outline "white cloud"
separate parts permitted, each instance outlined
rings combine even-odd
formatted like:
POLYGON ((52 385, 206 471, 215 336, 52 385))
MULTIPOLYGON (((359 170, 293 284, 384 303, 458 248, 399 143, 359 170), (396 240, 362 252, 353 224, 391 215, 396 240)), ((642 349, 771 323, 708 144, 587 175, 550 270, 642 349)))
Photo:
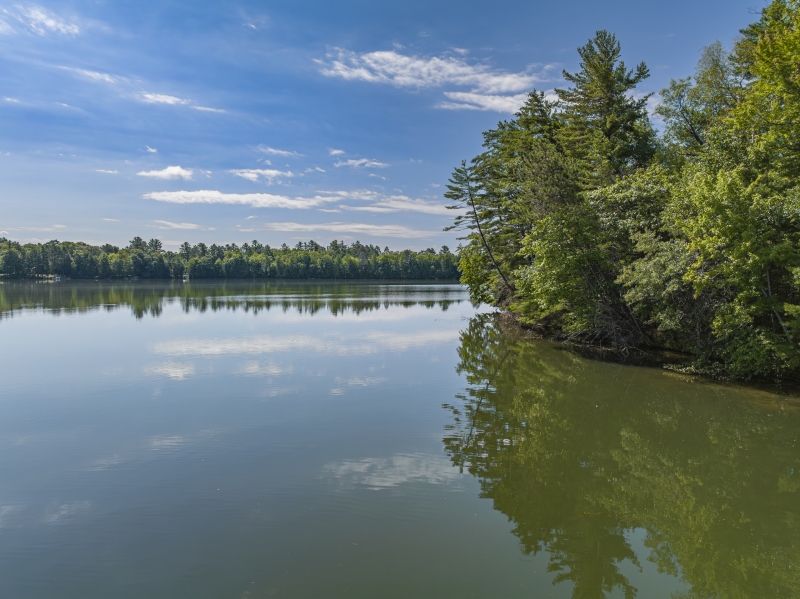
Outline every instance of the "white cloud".
POLYGON ((292 366, 282 367, 269 360, 265 365, 255 361, 251 361, 243 365, 236 373, 251 376, 263 376, 276 377, 285 374, 290 374, 294 371, 292 366))
POLYGON ((58 68, 78 74, 95 81, 100 81, 111 84, 118 83, 119 79, 109 74, 100 72, 77 68, 62 66, 58 67, 58 68))
POLYGON ((321 340, 315 337, 299 335, 297 336, 283 336, 279 337, 265 336, 247 338, 197 339, 178 339, 156 343, 151 350, 155 354, 171 356, 219 356, 248 354, 255 355, 270 353, 277 353, 294 350, 322 350, 319 345, 321 340))
POLYGON ((274 169, 235 169, 227 171, 227 172, 246 179, 253 182, 257 182, 263 178, 270 185, 273 181, 273 180, 279 177, 292 177, 296 175, 290 171, 282 171, 274 169))
POLYGON ((123 462, 121 458, 118 454, 114 454, 114 455, 94 461, 88 470, 93 471, 101 471, 106 470, 114 466, 118 465, 123 462))
POLYGON ((143 102, 157 104, 180 105, 185 105, 190 103, 192 101, 169 95, 144 92, 139 95, 143 102))
POLYGON ((329 155, 331 156, 344 155, 346 151, 339 149, 329 149, 329 155))
POLYGON ((360 159, 351 159, 344 161, 339 161, 334 164, 335 167, 348 166, 355 168, 383 168, 389 166, 388 164, 380 162, 374 159, 369 159, 364 158, 360 159))
POLYGON ((149 146, 146 145, 146 152, 151 153, 158 153, 158 150, 149 146))
POLYGON ((174 380, 182 380, 194 374, 196 369, 192 363, 179 363, 168 361, 163 363, 149 366, 145 368, 145 373, 152 376, 165 376, 174 380))
POLYGON ((110 170, 100 169, 96 169, 96 172, 108 174, 118 174, 118 170, 110 170))
POLYGON ((411 349, 453 343, 459 341, 459 327, 449 329, 437 329, 404 333, 395 331, 375 331, 361 335, 320 337, 311 335, 287 335, 277 336, 263 335, 248 337, 210 338, 186 338, 157 342, 150 347, 150 351, 156 354, 173 357, 206 356, 257 355, 297 351, 306 352, 310 351, 338 355, 366 355, 384 351, 407 351, 411 349))
POLYGON ((317 61, 324 66, 321 71, 324 75, 352 80, 386 83, 401 87, 440 87, 448 84, 471 87, 476 90, 488 93, 511 93, 531 89, 538 82, 543 80, 541 75, 529 72, 511 73, 493 69, 487 65, 467 63, 464 59, 450 56, 440 57, 429 57, 407 56, 394 51, 379 51, 360 54, 338 48, 327 55, 328 62, 317 61))
POLYGON ((176 449, 186 444, 187 440, 185 436, 177 436, 162 435, 151 438, 149 445, 150 448, 157 451, 164 450, 176 449))
POLYGON ((223 113, 227 112, 223 109, 220 109, 208 107, 200 106, 194 106, 193 108, 196 110, 205 112, 218 113, 223 113))
POLYGON ((252 215, 245 217, 245 220, 249 220, 259 218, 256 216, 252 215))
POLYGON ((169 221, 159 220, 154 220, 155 223, 158 223, 160 229, 171 229, 192 230, 200 229, 200 225, 192 223, 174 223, 169 221))
POLYGON ((246 205, 257 208, 309 209, 337 199, 335 198, 318 196, 313 198, 292 198, 272 194, 260 193, 239 194, 235 193, 224 193, 214 190, 155 192, 144 194, 142 198, 164 202, 182 204, 213 204, 246 205))
MULTIPOLYGON (((81 31, 80 26, 76 23, 74 18, 69 21, 51 12, 40 6, 34 5, 27 7, 16 5, 16 11, 3 10, 7 15, 17 20, 32 32, 42 36, 51 33, 67 35, 78 35, 81 31)), ((6 27, 0 27, 0 31, 10 33, 12 28, 5 21, 0 21, 6 27)))
POLYGON ((55 225, 40 227, 28 227, 24 226, 20 227, 9 227, 5 233, 7 234, 11 231, 19 231, 42 232, 58 232, 59 230, 67 228, 65 225, 57 224, 53 224, 55 225))
POLYGON ((515 112, 525 100, 528 92, 538 83, 549 80, 547 72, 553 65, 544 66, 538 74, 530 70, 514 73, 498 70, 484 64, 467 62, 460 49, 453 50, 463 56, 420 57, 403 55, 395 51, 380 51, 361 54, 337 48, 327 55, 327 61, 316 61, 322 66, 321 73, 326 76, 393 85, 397 87, 414 88, 455 86, 470 88, 468 92, 444 92, 450 101, 437 104, 439 108, 454 109, 491 110, 501 112, 515 112))
POLYGON ((339 234, 365 235, 373 237, 392 237, 409 239, 414 238, 427 238, 437 235, 438 232, 419 230, 400 225, 377 225, 362 223, 351 223, 337 222, 313 224, 286 222, 270 223, 265 226, 270 231, 307 233, 324 231, 339 234))
POLYGON ((258 150, 267 154, 283 156, 288 157, 301 157, 304 155, 294 151, 290 151, 277 149, 262 145, 258 147, 258 150))
POLYGON ((87 499, 83 501, 72 501, 57 507, 48 507, 45 511, 44 522, 48 524, 54 524, 58 523, 64 519, 69 519, 76 516, 82 515, 90 510, 91 504, 87 499))
POLYGON ((457 481, 460 476, 458 472, 446 458, 437 455, 421 454, 399 454, 386 458, 369 458, 357 461, 345 461, 326 465, 323 470, 330 476, 351 484, 362 485, 371 490, 380 490, 394 487, 406 483, 451 484, 457 481))
MULTIPOLYGON (((450 215, 449 210, 442 204, 432 201, 411 198, 404 195, 396 195, 386 196, 371 190, 335 191, 321 191, 314 197, 292 197, 262 193, 225 193, 215 190, 194 191, 152 192, 144 195, 143 198, 164 202, 184 204, 216 204, 247 205, 257 208, 317 209, 326 212, 339 212, 339 209, 325 209, 326 204, 347 201, 368 202, 363 206, 343 205, 339 207, 349 210, 377 213, 412 212, 436 215, 450 215)), ((296 232, 311 231, 322 231, 415 238, 430 237, 434 233, 429 231, 420 231, 397 225, 373 225, 354 223, 302 224, 296 223, 271 223, 266 226, 271 230, 296 232)), ((249 179, 252 173, 241 174, 235 171, 229 171, 249 179)), ((257 175, 262 176, 259 171, 254 171, 257 175)))
POLYGON ((3 97, 4 101, 12 103, 19 103, 20 101, 18 99, 10 97, 3 97))
POLYGON ((0 35, 8 35, 13 33, 14 32, 13 28, 4 21, 0 19, 0 35))
POLYGON ((121 222, 117 219, 111 218, 101 218, 101 220, 109 222, 121 222))
POLYGON ((408 211, 428 214, 447 215, 453 215, 445 205, 418 199, 412 199, 406 196, 391 196, 371 205, 354 207, 350 206, 340 206, 348 210, 363 211, 377 213, 387 213, 408 211))
POLYGON ((147 177, 162 179, 183 179, 188 180, 192 179, 193 169, 185 169, 179 166, 169 166, 164 169, 160 170, 144 171, 138 172, 137 175, 147 177))
POLYGON ((529 94, 523 93, 511 95, 498 95, 484 94, 473 92, 445 92, 444 95, 452 101, 446 102, 442 102, 437 105, 438 108, 454 110, 490 110, 499 112, 516 113, 525 102, 529 94))
POLYGON ((350 386, 368 387, 384 383, 389 380, 385 377, 352 377, 348 379, 342 379, 338 376, 336 379, 336 383, 343 383, 350 386))

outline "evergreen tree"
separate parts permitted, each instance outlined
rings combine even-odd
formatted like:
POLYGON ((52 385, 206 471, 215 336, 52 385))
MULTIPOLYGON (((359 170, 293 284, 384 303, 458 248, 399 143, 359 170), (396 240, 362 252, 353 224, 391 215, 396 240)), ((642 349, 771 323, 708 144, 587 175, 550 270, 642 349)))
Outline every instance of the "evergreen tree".
POLYGON ((564 116, 565 128, 562 136, 565 146, 570 153, 585 162, 587 170, 585 184, 590 188, 596 188, 647 164, 655 152, 655 137, 645 109, 651 94, 636 99, 632 94, 637 85, 650 76, 646 63, 639 63, 635 70, 629 70, 620 58, 621 46, 614 34, 602 29, 578 51, 581 59, 580 70, 574 74, 563 70, 563 78, 572 84, 571 88, 555 90, 564 116))

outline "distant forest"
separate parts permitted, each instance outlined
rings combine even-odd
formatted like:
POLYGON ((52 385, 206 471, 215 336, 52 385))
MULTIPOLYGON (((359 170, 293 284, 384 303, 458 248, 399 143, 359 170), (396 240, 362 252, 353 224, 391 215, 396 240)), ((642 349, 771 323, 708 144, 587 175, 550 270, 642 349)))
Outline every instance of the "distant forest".
POLYGON ((325 279, 459 279, 458 259, 445 245, 438 252, 432 248, 417 252, 409 250, 394 251, 356 242, 350 245, 335 240, 325 247, 313 241, 299 242, 292 249, 285 244, 277 249, 254 240, 239 247, 235 244, 219 245, 182 243, 178 252, 165 251, 157 238, 147 242, 136 236, 125 249, 110 245, 94 246, 79 242, 60 242, 56 240, 35 244, 23 244, 0 237, 0 279, 33 279, 57 275, 77 279, 122 279, 137 277, 143 279, 161 279, 180 278, 187 274, 192 278, 325 279))

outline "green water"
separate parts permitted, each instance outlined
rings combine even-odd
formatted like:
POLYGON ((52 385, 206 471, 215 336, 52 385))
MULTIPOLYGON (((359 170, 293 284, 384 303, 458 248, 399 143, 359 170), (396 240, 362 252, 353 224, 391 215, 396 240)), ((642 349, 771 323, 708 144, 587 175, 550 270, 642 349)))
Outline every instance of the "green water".
POLYGON ((647 368, 587 360, 550 343, 528 339, 470 304, 462 287, 447 285, 139 283, 0 284, 0 598, 520 597, 771 598, 800 597, 800 405, 796 395, 711 383, 647 368))

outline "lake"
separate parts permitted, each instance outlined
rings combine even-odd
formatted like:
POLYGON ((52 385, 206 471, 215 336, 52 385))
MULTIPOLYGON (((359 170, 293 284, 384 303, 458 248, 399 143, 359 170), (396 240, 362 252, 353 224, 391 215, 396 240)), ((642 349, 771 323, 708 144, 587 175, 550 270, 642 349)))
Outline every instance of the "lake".
POLYGON ((230 283, 8 283, 0 284, 0 382, 0 595, 5 599, 354 597, 773 598, 800 597, 800 402, 796 395, 710 382, 657 369, 590 360, 551 342, 531 339, 469 302, 465 289, 454 284, 230 283))

